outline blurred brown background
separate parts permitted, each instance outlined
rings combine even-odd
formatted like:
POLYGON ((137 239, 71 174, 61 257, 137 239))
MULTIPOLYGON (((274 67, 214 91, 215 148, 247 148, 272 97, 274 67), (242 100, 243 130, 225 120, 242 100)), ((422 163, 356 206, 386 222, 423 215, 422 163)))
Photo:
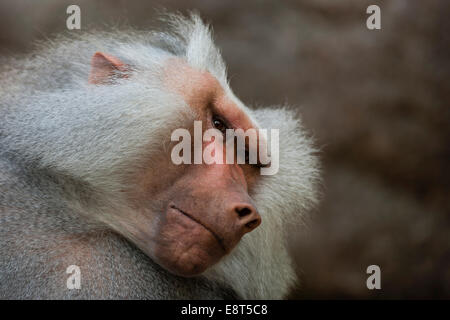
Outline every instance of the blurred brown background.
POLYGON ((446 0, 394 0, 376 1, 354 0, 296 0, 278 1, 170 0, 166 1, 86 0, 1 0, 0 5, 0 55, 5 56, 31 51, 35 40, 47 38, 66 29, 66 9, 69 4, 77 4, 81 7, 82 29, 74 32, 126 24, 142 29, 157 25, 155 8, 182 11, 196 9, 213 25, 217 42, 228 64, 232 87, 238 96, 248 104, 290 104, 298 107, 303 116, 305 125, 314 136, 320 148, 324 172, 323 200, 315 215, 308 235, 293 233, 293 249, 304 286, 294 290, 290 298, 450 298, 450 170, 449 166, 450 154, 450 2, 446 0), (369 31, 366 27, 366 7, 375 3, 381 7, 382 30, 369 31), (366 267, 372 264, 381 266, 381 290, 366 289, 366 267))

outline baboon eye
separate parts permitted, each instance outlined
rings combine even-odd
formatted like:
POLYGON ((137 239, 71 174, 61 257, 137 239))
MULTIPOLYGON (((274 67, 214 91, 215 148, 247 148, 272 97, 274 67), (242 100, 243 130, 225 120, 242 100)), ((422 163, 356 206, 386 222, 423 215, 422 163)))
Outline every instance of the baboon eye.
POLYGON ((226 129, 228 129, 224 122, 219 118, 214 116, 212 120, 214 128, 218 129, 220 131, 224 134, 226 133, 226 129))

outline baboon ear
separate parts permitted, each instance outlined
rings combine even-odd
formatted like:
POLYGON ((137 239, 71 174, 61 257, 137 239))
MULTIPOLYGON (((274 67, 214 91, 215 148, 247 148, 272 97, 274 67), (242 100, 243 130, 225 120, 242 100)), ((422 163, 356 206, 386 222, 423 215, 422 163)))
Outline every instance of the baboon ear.
POLYGON ((96 52, 93 56, 91 62, 91 69, 89 77, 89 83, 94 84, 104 84, 111 83, 115 79, 120 78, 124 78, 128 77, 129 67, 128 65, 124 63, 119 59, 113 56, 100 52, 96 52))

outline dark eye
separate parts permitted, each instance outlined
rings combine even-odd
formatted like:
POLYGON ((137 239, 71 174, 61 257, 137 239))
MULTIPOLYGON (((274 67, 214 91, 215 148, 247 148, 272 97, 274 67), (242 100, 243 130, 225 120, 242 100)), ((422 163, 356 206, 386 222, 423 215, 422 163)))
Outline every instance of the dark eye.
POLYGON ((218 129, 220 131, 224 134, 226 133, 227 126, 225 124, 222 120, 214 116, 212 120, 214 128, 218 129))

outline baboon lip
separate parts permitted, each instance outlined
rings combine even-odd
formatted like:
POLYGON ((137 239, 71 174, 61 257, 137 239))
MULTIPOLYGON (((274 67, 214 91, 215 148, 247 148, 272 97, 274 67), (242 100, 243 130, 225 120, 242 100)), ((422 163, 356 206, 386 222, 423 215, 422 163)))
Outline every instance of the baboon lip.
POLYGON ((224 243, 224 239, 218 235, 209 227, 188 213, 180 209, 173 204, 169 206, 169 207, 177 211, 190 219, 201 226, 213 235, 213 236, 217 241, 219 245, 225 253, 228 253, 229 251, 226 247, 224 243))

